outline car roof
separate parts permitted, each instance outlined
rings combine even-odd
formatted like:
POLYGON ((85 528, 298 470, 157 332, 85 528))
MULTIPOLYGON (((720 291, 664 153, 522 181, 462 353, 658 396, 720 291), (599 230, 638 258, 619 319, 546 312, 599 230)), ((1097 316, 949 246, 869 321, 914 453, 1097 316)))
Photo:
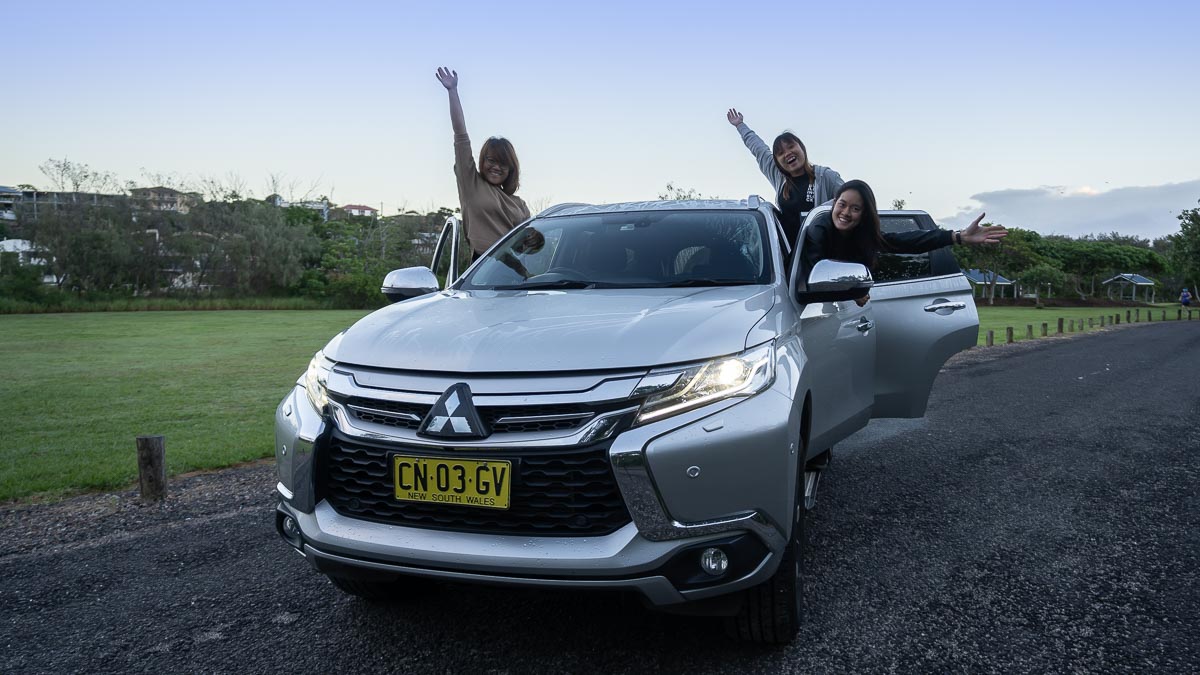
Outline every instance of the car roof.
POLYGON ((653 211, 703 210, 738 210, 757 209, 764 201, 756 196, 751 196, 746 199, 738 200, 709 199, 689 200, 665 200, 615 203, 611 204, 593 204, 571 203, 555 205, 542 211, 537 217, 548 217, 653 211))

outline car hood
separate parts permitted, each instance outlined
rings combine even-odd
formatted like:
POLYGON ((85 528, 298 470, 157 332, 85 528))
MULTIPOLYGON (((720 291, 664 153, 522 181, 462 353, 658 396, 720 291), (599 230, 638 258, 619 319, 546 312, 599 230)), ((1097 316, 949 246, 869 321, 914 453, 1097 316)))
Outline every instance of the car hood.
POLYGON ((532 291, 446 291, 395 304, 364 317, 326 348, 326 356, 336 361, 368 367, 439 372, 544 372, 638 368, 700 360, 745 350, 748 331, 765 315, 774 302, 774 289, 766 285, 693 289, 607 289, 532 291))

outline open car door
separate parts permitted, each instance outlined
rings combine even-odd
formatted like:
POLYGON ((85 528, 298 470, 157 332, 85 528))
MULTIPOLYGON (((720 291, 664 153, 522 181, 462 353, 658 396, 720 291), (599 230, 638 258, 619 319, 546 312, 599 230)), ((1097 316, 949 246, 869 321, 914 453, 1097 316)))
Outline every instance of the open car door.
POLYGON ((439 267, 442 263, 442 258, 447 258, 446 271, 442 288, 447 288, 460 277, 459 264, 459 242, 461 238, 461 220, 455 216, 448 216, 437 240, 430 264, 430 269, 435 275, 439 274, 439 267))
MULTIPOLYGON (((872 415, 873 393, 877 349, 873 302, 861 307, 854 301, 812 302, 801 307, 799 334, 805 353, 812 356, 805 366, 812 374, 813 394, 811 416, 810 443, 818 452, 866 425, 872 415)), ((802 226, 791 263, 790 292, 794 299, 797 287, 807 287, 809 271, 802 263, 807 228, 817 223, 831 228, 831 210, 825 206, 810 213, 802 226)))
MULTIPOLYGON (((958 352, 977 345, 978 317, 971 288, 948 247, 923 254, 882 254, 867 307, 872 307, 877 330, 873 418, 910 418, 923 416, 934 379, 946 360, 958 352)), ((923 211, 881 212, 881 224, 884 232, 899 232, 916 229, 937 229, 933 220, 923 211)))

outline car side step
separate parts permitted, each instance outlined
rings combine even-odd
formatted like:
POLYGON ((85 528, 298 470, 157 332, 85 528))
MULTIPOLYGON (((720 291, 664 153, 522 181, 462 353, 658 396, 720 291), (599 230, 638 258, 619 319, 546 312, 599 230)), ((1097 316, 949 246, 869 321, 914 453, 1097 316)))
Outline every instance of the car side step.
POLYGON ((816 492, 822 471, 818 470, 804 471, 804 507, 806 511, 810 511, 815 508, 816 498, 816 492))

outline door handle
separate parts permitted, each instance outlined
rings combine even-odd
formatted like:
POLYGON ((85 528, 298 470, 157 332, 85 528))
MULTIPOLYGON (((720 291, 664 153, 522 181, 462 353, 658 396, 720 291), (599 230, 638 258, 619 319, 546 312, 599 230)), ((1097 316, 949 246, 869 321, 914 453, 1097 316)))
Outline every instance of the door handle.
POLYGON ((865 333, 870 330, 874 327, 873 321, 866 319, 868 318, 863 317, 857 325, 856 328, 859 332, 865 333))
POLYGON ((966 305, 964 302, 957 302, 943 301, 928 305, 924 307, 924 311, 929 312, 936 312, 940 310, 948 310, 952 312, 958 310, 965 309, 966 305))

